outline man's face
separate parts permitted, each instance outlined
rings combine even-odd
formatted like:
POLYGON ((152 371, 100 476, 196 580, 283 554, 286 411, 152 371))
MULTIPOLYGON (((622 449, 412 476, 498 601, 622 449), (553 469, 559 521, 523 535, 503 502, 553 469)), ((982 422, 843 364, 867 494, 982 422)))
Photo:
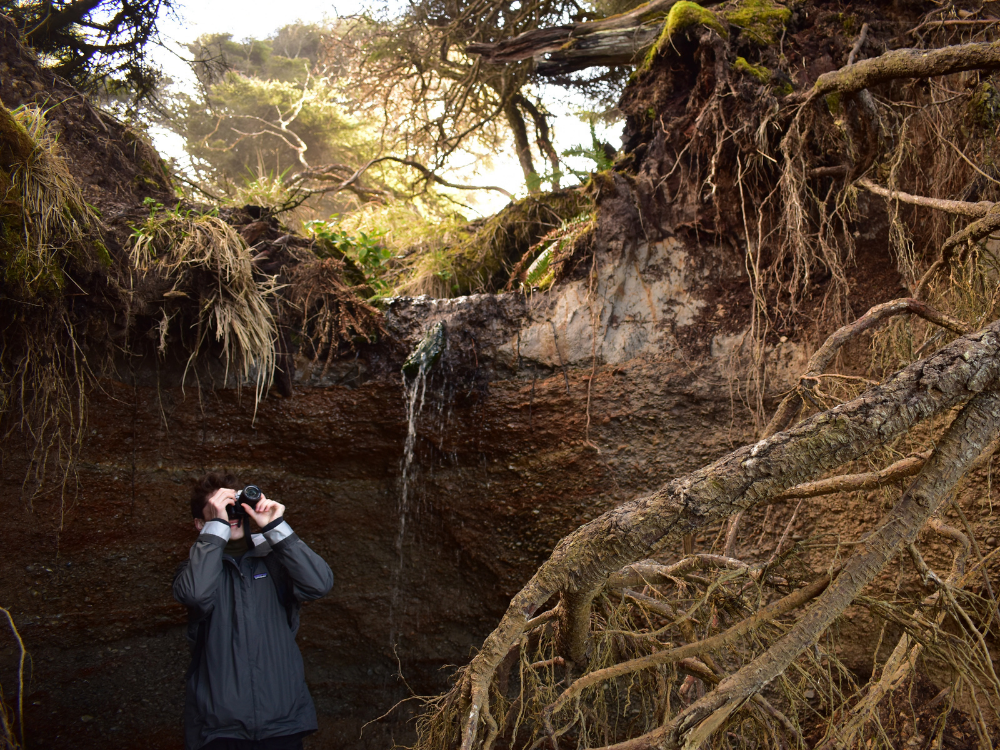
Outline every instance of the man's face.
MULTIPOLYGON (((206 503, 205 508, 207 508, 211 505, 219 508, 219 512, 222 512, 222 504, 231 499, 235 499, 236 491, 231 489, 223 488, 212 494, 206 503)), ((245 535, 245 525, 241 523, 241 519, 227 519, 231 530, 230 540, 237 540, 242 539, 245 535)), ((202 518, 194 521, 195 527, 199 532, 204 528, 206 521, 202 518)))

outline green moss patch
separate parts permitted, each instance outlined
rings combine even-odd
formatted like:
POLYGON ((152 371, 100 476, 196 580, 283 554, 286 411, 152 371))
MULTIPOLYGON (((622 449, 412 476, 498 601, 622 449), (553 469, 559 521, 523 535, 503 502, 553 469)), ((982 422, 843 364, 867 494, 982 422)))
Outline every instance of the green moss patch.
POLYGON ((713 29, 723 37, 728 37, 728 32, 719 17, 711 11, 689 0, 680 0, 671 7, 657 41, 649 51, 640 70, 648 69, 657 56, 661 55, 671 43, 675 34, 697 25, 713 29))
POLYGON ((728 23, 739 28, 747 38, 759 45, 766 46, 776 43, 781 30, 785 27, 791 18, 791 12, 788 8, 767 0, 740 0, 736 4, 723 12, 723 16, 728 23))
POLYGON ((751 64, 744 57, 737 57, 732 66, 733 71, 756 79, 759 83, 766 84, 770 81, 771 73, 769 69, 764 66, 751 64))

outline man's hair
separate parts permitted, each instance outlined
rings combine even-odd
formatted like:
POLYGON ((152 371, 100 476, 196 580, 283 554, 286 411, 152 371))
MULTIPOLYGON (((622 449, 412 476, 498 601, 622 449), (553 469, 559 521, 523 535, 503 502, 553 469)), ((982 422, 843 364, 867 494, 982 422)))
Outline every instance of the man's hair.
POLYGON ((191 512, 194 519, 202 519, 204 507, 209 497, 221 488, 240 489, 241 485, 235 475, 227 472, 215 471, 207 474, 197 481, 193 488, 191 498, 191 512))

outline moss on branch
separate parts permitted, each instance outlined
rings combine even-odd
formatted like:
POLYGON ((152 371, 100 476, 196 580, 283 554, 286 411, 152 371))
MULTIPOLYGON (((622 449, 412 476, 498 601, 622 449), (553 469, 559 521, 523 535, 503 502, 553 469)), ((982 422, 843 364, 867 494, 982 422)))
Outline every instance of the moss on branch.
POLYGON ((906 49, 892 50, 876 58, 868 59, 820 76, 814 85, 813 96, 821 96, 835 92, 846 93, 859 91, 881 83, 903 78, 920 78, 944 75, 971 70, 1000 70, 1000 41, 994 41, 950 46, 934 50, 906 49))

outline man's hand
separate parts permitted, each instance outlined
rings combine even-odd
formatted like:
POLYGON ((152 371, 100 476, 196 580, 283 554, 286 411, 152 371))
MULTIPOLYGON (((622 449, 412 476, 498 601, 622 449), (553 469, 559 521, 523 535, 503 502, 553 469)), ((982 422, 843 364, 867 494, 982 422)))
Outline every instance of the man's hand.
POLYGON ((286 507, 281 504, 267 499, 266 495, 261 494, 261 498, 256 505, 256 510, 245 502, 242 504, 250 517, 261 529, 273 521, 283 516, 286 507))
POLYGON ((203 518, 205 522, 215 519, 221 519, 228 522, 228 515, 227 506, 235 505, 236 491, 232 489, 224 488, 220 488, 213 493, 208 499, 203 510, 203 518))

